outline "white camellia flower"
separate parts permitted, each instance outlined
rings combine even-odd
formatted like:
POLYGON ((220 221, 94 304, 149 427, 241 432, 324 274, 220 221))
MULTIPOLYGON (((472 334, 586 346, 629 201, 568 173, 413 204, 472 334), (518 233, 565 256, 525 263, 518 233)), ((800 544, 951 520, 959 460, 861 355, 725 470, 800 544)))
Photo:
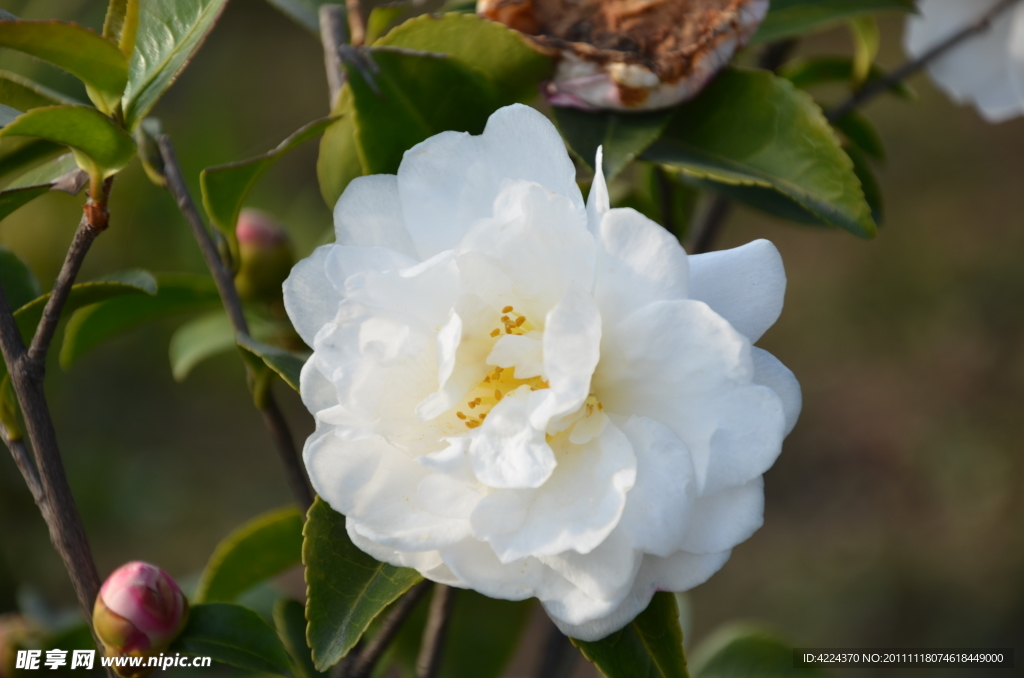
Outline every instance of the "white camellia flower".
POLYGON ((303 450, 308 473, 318 494, 346 518, 353 542, 379 560, 416 569, 429 579, 504 599, 538 598, 564 633, 591 641, 621 628, 645 608, 656 590, 684 591, 707 580, 763 522, 763 473, 772 465, 802 406, 798 382, 778 360, 752 344, 775 322, 782 308, 786 276, 777 249, 763 239, 732 250, 688 257, 672 235, 632 209, 611 209, 600 171, 585 206, 565 146, 551 122, 532 108, 516 105, 495 112, 480 136, 445 131, 408 150, 397 174, 360 177, 349 185, 335 208, 337 243, 321 247, 295 267, 284 288, 287 310, 299 333, 315 351, 302 371, 301 393, 318 426, 303 450))
MULTIPOLYGON (((973 103, 987 121, 997 123, 1024 114, 1024 4, 1019 4, 997 17, 987 32, 968 39, 931 63, 928 68, 933 78, 952 98, 961 103, 973 103)), ((918 0, 919 14, 908 18, 904 44, 909 54, 916 59, 933 47, 975 22, 996 5, 999 0, 918 0)))

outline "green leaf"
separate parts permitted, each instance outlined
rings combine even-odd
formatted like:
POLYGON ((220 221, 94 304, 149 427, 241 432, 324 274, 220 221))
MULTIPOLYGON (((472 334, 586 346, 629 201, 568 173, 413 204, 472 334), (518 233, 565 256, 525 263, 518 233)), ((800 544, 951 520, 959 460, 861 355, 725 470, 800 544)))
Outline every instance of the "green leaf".
POLYGON ((220 299, 212 279, 207 276, 187 274, 157 274, 158 290, 156 296, 138 296, 120 297, 81 308, 74 312, 66 326, 60 354, 61 367, 67 369, 86 352, 104 342, 123 333, 158 319, 188 312, 196 312, 220 305, 220 299))
POLYGON ((610 181, 662 134, 672 115, 672 110, 641 113, 623 113, 611 111, 587 112, 571 108, 555 107, 554 114, 557 124, 570 147, 580 160, 593 170, 597 148, 603 146, 603 167, 606 180, 610 181))
POLYGON ((876 19, 871 15, 852 17, 848 22, 854 43, 855 51, 853 63, 853 79, 856 86, 861 86, 868 76, 876 58, 880 47, 880 33, 876 19))
POLYGON ((291 135, 271 151, 251 159, 204 169, 200 175, 203 204, 211 220, 231 242, 235 243, 235 226, 244 202, 252 188, 263 174, 284 155, 319 135, 334 122, 334 118, 324 118, 308 124, 291 135))
POLYGON ((752 42, 770 42, 800 34, 809 31, 824 28, 853 17, 883 11, 915 12, 913 0, 772 0, 768 14, 755 36, 752 42))
POLYGON ((234 531, 217 546, 202 574, 195 596, 196 602, 230 602, 252 587, 301 563, 302 535, 302 516, 297 509, 289 507, 267 513, 249 521, 234 531))
POLYGON ((50 185, 41 185, 22 188, 11 189, 0 192, 0 220, 4 219, 21 207, 38 197, 50 191, 50 185))
POLYGON ((311 652, 306 643, 305 635, 306 625, 304 606, 298 601, 282 599, 275 604, 273 615, 278 634, 292 658, 295 674, 300 678, 319 678, 328 674, 317 671, 312 660, 311 652))
POLYGON ((336 106, 331 112, 336 119, 325 131, 321 140, 317 163, 317 173, 322 197, 332 210, 347 185, 355 178, 366 174, 359 156, 355 122, 355 110, 351 87, 347 84, 341 89, 336 106))
POLYGON ((116 108, 128 80, 128 62, 116 44, 77 24, 48 21, 0 21, 0 46, 17 50, 46 61, 74 75, 86 84, 90 98, 102 112, 112 114, 116 108))
POLYGON ((291 675, 289 656, 274 630, 256 613, 242 606, 225 603, 208 603, 192 606, 185 629, 170 647, 169 651, 198 656, 208 656, 216 661, 244 669, 287 676, 291 675))
POLYGON ((228 316, 220 309, 193 319, 179 327, 171 337, 169 355, 174 379, 179 382, 184 381, 193 368, 203 361, 232 349, 235 344, 235 331, 228 316))
POLYGON ((660 592, 655 594, 647 609, 621 630, 599 641, 589 642, 571 639, 589 661, 593 663, 606 678, 688 678, 687 666, 678 614, 678 609, 674 593, 660 592))
MULTIPOLYGON (((818 85, 838 82, 854 84, 854 60, 848 57, 833 57, 829 56, 788 62, 780 71, 779 75, 789 80, 802 90, 818 85)), ((897 82, 890 87, 889 92, 906 99, 914 99, 917 93, 904 82, 897 82)), ((876 64, 872 64, 866 79, 866 84, 884 77, 888 74, 876 64)))
POLYGON ((38 282, 32 272, 25 263, 7 248, 0 246, 0 282, 10 308, 20 308, 40 295, 40 290, 38 282))
POLYGON ((126 128, 132 130, 176 79, 214 26, 226 4, 226 0, 148 0, 141 4, 135 48, 129 67, 128 84, 123 97, 123 106, 126 128))
MULTIPOLYGON (((73 284, 62 312, 65 317, 79 308, 123 295, 156 295, 158 288, 156 280, 149 272, 139 269, 132 269, 113 274, 89 282, 73 284)), ((19 308, 14 314, 24 339, 29 340, 34 333, 50 295, 46 293, 19 308)))
MULTIPOLYGON (((268 0, 269 3, 287 16, 319 37, 319 29, 318 10, 321 5, 335 2, 335 0, 268 0)), ((345 3, 335 3, 344 5, 345 3)))
POLYGON ((440 16, 423 15, 401 24, 375 43, 375 46, 386 46, 446 54, 485 74, 497 88, 501 104, 529 101, 538 95, 540 82, 551 75, 554 63, 552 59, 539 53, 528 45, 520 33, 501 24, 484 19, 473 14, 448 14, 440 16))
POLYGON ((139 22, 139 0, 110 0, 103 28, 103 36, 115 43, 127 58, 131 58, 134 48, 139 22))
POLYGON ((845 149, 854 164, 854 170, 860 181, 867 201, 871 208, 873 220, 880 226, 884 221, 884 198, 882 190, 869 160, 859 147, 848 145, 845 149))
POLYGON ((694 652, 692 665, 694 678, 747 678, 753 676, 761 678, 823 678, 827 673, 817 666, 794 666, 793 648, 766 632, 741 626, 735 626, 718 630, 694 652))
POLYGON ((0 137, 0 177, 8 177, 25 171, 41 162, 59 155, 67 154, 68 150, 65 146, 36 138, 11 136, 6 138, 0 137))
POLYGON ((398 19, 409 7, 408 3, 399 2, 374 7, 371 11, 366 22, 365 42, 370 45, 385 34, 395 23, 398 19))
POLYGON ((56 105, 80 103, 60 93, 43 86, 19 75, 8 71, 0 71, 0 103, 21 111, 25 111, 35 108, 56 105))
POLYGON ((347 534, 344 516, 334 511, 318 496, 309 511, 304 529, 303 560, 308 588, 306 615, 309 622, 307 636, 316 668, 322 671, 336 664, 352 649, 377 615, 407 590, 423 578, 415 571, 378 562, 355 546, 347 534))
POLYGON ((845 229, 861 237, 872 237, 877 229, 851 162, 819 108, 807 94, 795 88, 790 82, 765 71, 726 70, 697 99, 681 107, 665 134, 643 153, 645 159, 678 167, 688 176, 730 186, 753 186, 777 191, 825 222, 845 229))
POLYGON ((856 111, 852 111, 842 118, 833 122, 833 126, 837 128, 849 141, 870 157, 882 161, 886 158, 884 144, 880 135, 869 119, 856 111))
POLYGON ((109 118, 94 108, 82 105, 60 105, 33 109, 0 130, 0 136, 33 136, 70 147, 80 167, 92 176, 107 177, 122 169, 133 157, 135 150, 135 142, 109 118))
POLYGON ((377 66, 374 77, 381 92, 375 93, 354 66, 346 64, 356 109, 356 135, 361 162, 368 173, 396 173, 405 152, 418 143, 442 131, 451 130, 481 134, 490 114, 500 106, 500 98, 494 83, 479 71, 445 55, 422 52, 397 51, 391 48, 370 48, 370 53, 377 66))
POLYGON ((260 359, 263 363, 277 374, 293 389, 298 393, 299 387, 301 370, 306 361, 307 356, 300 355, 281 348, 263 343, 252 338, 239 336, 237 340, 240 347, 260 359))

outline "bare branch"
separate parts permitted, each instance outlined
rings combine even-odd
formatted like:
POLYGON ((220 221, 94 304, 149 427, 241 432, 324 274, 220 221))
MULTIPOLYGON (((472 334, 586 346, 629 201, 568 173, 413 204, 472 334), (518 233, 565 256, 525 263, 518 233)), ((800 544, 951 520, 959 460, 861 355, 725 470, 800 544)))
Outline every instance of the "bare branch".
MULTIPOLYGON (((207 266, 213 277, 222 301, 237 335, 250 337, 249 329, 232 274, 223 263, 212 238, 198 211, 182 175, 169 136, 163 135, 158 138, 157 142, 164 165, 163 169, 168 189, 174 197, 198 244, 207 266)), ((296 500, 304 511, 312 505, 313 497, 288 425, 272 393, 268 390, 262 402, 258 407, 284 464, 290 485, 296 500)), ((246 363, 246 369, 250 384, 254 383, 252 369, 246 363)))
POLYGON ((431 588, 432 583, 428 581, 423 581, 408 591, 396 604, 394 608, 382 624, 376 635, 361 649, 348 666, 344 678, 370 678, 377 664, 401 629, 404 623, 420 601, 431 588))
POLYGON ((456 590, 446 585, 435 583, 426 626, 424 630, 419 653, 416 663, 416 678, 436 678, 440 670, 443 650, 455 597, 456 590))
POLYGON ((350 44, 354 46, 362 46, 365 40, 366 26, 366 19, 362 5, 361 0, 346 0, 346 5, 348 17, 350 44))
POLYGON ((347 42, 345 24, 345 10, 343 6, 334 4, 324 4, 319 7, 319 20, 321 39, 323 47, 326 73, 329 87, 330 109, 334 109, 340 91, 345 81, 345 72, 342 66, 340 50, 347 42))

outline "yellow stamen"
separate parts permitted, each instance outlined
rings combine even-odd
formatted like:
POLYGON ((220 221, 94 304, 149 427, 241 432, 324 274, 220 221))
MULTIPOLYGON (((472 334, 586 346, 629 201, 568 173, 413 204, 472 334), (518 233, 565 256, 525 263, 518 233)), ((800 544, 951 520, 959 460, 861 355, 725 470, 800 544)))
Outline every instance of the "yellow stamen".
POLYGON ((502 309, 502 313, 509 313, 513 311, 513 306, 509 305, 510 306, 507 306, 502 309))

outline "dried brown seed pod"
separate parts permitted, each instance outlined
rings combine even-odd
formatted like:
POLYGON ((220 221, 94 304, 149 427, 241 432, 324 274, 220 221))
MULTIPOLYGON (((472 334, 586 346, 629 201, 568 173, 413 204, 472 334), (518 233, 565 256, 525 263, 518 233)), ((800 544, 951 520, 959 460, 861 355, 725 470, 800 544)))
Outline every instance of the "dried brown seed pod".
POLYGON ((477 11, 481 16, 507 25, 529 36, 532 42, 544 52, 560 57, 553 81, 545 86, 545 94, 552 105, 591 109, 648 110, 670 107, 697 94, 757 29, 768 10, 770 0, 478 0, 477 11))

